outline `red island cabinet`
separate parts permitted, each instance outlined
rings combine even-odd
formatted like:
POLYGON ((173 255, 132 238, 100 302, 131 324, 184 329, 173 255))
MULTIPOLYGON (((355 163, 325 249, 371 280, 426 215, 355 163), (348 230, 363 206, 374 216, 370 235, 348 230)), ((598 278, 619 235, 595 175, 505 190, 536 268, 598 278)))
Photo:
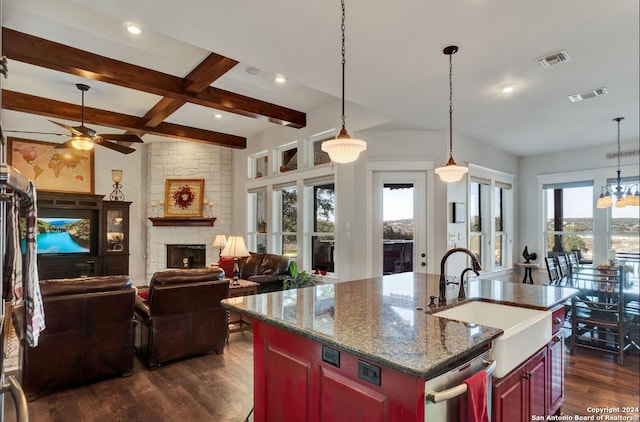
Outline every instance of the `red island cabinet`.
POLYGON ((555 415, 560 413, 564 395, 563 339, 562 332, 565 317, 564 308, 560 307, 552 312, 552 339, 548 344, 533 355, 524 363, 501 379, 493 378, 493 422, 526 421, 533 420, 533 416, 543 417, 549 415, 555 415))
POLYGON ((360 420, 370 422, 382 421, 391 422, 424 421, 424 380, 365 360, 348 353, 325 346, 316 341, 263 322, 254 320, 254 416, 256 422, 273 422, 328 421, 335 422, 360 420))

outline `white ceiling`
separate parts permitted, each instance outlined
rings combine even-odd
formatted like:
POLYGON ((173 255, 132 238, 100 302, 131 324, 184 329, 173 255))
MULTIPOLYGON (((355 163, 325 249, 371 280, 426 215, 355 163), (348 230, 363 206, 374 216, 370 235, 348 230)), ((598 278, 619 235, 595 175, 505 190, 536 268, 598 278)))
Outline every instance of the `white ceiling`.
MULTIPOLYGON (((346 0, 347 62, 346 99, 389 117, 391 121, 375 130, 448 130, 448 57, 441 52, 446 45, 457 44, 461 50, 453 56, 454 132, 492 144, 520 157, 598 145, 616 145, 615 117, 622 116, 621 141, 639 141, 639 98, 639 2, 635 0, 400 0, 393 2, 346 0), (572 60, 543 70, 536 58, 561 49, 567 50, 572 60), (604 86, 610 94, 571 104, 567 95, 604 86), (500 87, 512 83, 516 90, 510 95, 501 94, 500 87)), ((340 3, 336 1, 266 0, 191 0, 185 3, 172 0, 3 0, 1 25, 57 42, 180 77, 184 76, 211 51, 241 62, 212 85, 307 113, 340 97, 340 3), (142 36, 132 37, 123 30, 125 21, 137 21, 144 29, 142 36), (287 76, 287 84, 277 86, 272 79, 277 72, 287 76), (263 71, 254 77, 245 71, 250 65, 263 71)), ((74 84, 82 81, 92 86, 85 98, 86 106, 142 116, 159 100, 157 96, 11 61, 8 78, 2 82, 4 88, 72 103, 81 102, 74 84)), ((213 119, 214 110, 187 104, 169 118, 169 122, 248 137, 269 128, 274 124, 222 112, 223 119, 213 119)), ((4 110, 3 128, 51 132, 53 125, 43 117, 4 110)), ((145 142, 162 139, 145 134, 145 142)), ((115 131, 93 126, 98 132, 115 131)))

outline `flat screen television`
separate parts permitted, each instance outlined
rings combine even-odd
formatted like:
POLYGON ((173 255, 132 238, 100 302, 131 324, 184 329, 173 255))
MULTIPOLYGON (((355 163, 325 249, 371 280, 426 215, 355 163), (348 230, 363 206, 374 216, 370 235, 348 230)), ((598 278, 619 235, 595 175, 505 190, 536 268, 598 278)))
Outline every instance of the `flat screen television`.
MULTIPOLYGON (((53 254, 57 255, 64 254, 90 254, 95 253, 97 242, 97 223, 92 210, 40 209, 37 220, 37 251, 39 255, 53 254)), ((23 236, 22 244, 23 254, 26 250, 26 242, 23 236)))

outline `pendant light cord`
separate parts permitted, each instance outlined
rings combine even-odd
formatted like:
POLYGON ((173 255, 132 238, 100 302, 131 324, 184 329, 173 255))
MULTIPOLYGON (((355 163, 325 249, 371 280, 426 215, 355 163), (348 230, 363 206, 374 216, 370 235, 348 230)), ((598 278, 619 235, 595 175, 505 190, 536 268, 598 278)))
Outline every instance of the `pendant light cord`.
POLYGON ((345 33, 345 4, 344 0, 341 0, 342 15, 341 20, 342 49, 341 53, 342 55, 342 110, 342 130, 346 132, 345 113, 345 66, 346 62, 345 33))
POLYGON ((452 144, 453 144, 452 138, 453 126, 453 122, 452 115, 453 117, 452 98, 452 92, 453 94, 452 85, 452 58, 453 52, 449 54, 449 112, 450 134, 450 158, 454 157, 453 156, 453 148, 452 144))
POLYGON ((620 198, 620 193, 622 192, 621 181, 620 157, 620 122, 625 118, 623 117, 619 117, 614 119, 613 120, 617 122, 617 164, 618 162, 617 171, 617 183, 616 190, 618 194, 618 198, 620 198))

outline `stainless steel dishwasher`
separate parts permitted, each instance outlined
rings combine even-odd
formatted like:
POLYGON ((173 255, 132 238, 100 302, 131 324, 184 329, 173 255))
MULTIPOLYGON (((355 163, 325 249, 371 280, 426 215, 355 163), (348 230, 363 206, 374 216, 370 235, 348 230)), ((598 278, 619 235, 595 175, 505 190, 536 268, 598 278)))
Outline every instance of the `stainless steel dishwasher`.
POLYGON ((479 371, 483 370, 488 373, 488 407, 489 417, 491 420, 491 374, 495 367, 495 362, 488 359, 490 351, 486 351, 474 358, 441 375, 426 381, 425 386, 425 421, 452 422, 460 421, 459 410, 460 399, 466 393, 467 387, 464 381, 479 371))

